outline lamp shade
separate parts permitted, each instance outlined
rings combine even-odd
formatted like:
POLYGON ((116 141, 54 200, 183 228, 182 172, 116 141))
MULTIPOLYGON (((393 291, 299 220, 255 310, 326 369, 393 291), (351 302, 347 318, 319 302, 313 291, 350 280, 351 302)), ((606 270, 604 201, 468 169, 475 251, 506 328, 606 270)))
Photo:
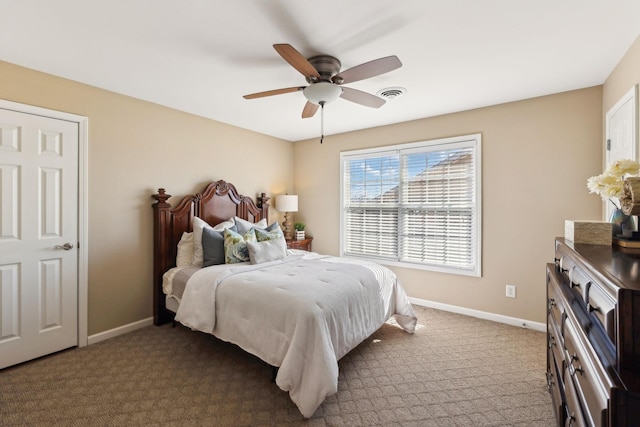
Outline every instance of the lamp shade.
POLYGON ((280 195, 276 196, 276 207, 278 211, 283 212, 298 212, 298 195, 290 195, 284 194, 286 195, 280 195))

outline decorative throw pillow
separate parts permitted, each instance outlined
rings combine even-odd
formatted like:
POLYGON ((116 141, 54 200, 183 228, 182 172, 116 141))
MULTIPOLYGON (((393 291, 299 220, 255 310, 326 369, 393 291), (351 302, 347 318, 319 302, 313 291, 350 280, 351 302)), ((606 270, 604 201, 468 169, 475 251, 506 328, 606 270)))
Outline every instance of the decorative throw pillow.
POLYGON ((192 265, 193 256, 194 248, 194 242, 193 233, 189 232, 183 232, 181 239, 177 246, 176 267, 187 267, 192 265))
POLYGON ((212 227, 205 221, 198 217, 194 217, 192 221, 194 244, 194 251, 191 265, 197 267, 203 267, 202 230, 206 227, 212 228, 217 231, 222 231, 226 228, 234 226, 234 222, 233 218, 218 224, 214 227, 212 227))
POLYGON ((251 264, 257 264, 270 261, 278 260, 287 257, 286 243, 284 249, 279 240, 281 239, 271 239, 273 240, 268 240, 256 242, 247 242, 246 244, 248 251, 251 264))
MULTIPOLYGON (((265 228, 265 231, 278 231, 278 230, 282 232, 282 230, 278 221, 277 221, 265 228)), ((284 237, 284 234, 283 235, 284 237)))
POLYGON ((244 234, 239 233, 229 229, 224 229, 224 241, 225 263, 230 264, 249 261, 250 260, 247 246, 247 242, 257 242, 254 230, 253 228, 244 234))
POLYGON ((264 229, 254 228, 254 231, 256 235, 257 240, 260 241, 272 240, 280 237, 284 237, 284 234, 277 222, 264 229))
POLYGON ((235 225, 236 223, 238 233, 243 235, 248 232, 252 228, 259 228, 263 229, 267 228, 267 220, 263 219, 255 223, 248 221, 236 216, 234 219, 235 225))
POLYGON ((287 246, 286 241, 283 233, 277 222, 271 225, 277 225, 277 227, 273 227, 273 231, 268 231, 268 229, 263 230, 261 229, 254 229, 256 236, 258 242, 271 241, 276 241, 283 249, 286 254, 287 246))
MULTIPOLYGON (((203 264, 203 267, 207 267, 213 265, 225 264, 224 231, 218 231, 211 227, 204 227, 202 231, 203 264)), ((226 229, 236 232, 236 227, 234 226, 226 229)))

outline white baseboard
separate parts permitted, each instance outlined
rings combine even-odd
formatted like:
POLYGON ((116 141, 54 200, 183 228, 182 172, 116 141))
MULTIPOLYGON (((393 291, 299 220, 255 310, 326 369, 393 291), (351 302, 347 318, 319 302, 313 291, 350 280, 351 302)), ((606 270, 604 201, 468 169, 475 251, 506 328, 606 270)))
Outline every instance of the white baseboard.
POLYGON ((409 299, 412 304, 460 314, 492 321, 530 329, 546 333, 547 327, 545 323, 536 322, 482 311, 446 304, 410 297, 409 299))
POLYGON ((125 325, 109 330, 92 335, 88 336, 88 343, 89 345, 97 343, 136 330, 153 324, 153 317, 152 317, 135 322, 125 325))
MULTIPOLYGON (((544 332, 546 331, 546 324, 487 312, 441 303, 410 297, 409 299, 412 304, 460 314, 483 319, 544 332)), ((95 334, 88 337, 88 344, 90 345, 145 327, 153 324, 153 318, 151 317, 139 321, 106 331, 95 334)))

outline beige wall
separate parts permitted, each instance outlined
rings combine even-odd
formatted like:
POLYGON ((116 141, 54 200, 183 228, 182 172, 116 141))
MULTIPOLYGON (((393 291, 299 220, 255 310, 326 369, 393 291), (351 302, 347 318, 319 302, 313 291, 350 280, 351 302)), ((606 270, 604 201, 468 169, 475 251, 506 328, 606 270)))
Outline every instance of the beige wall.
POLYGON ((67 80, 0 62, 0 99, 87 116, 89 120, 89 228, 88 309, 89 335, 145 319, 152 315, 152 194, 160 187, 166 187, 168 194, 179 196, 200 191, 206 182, 223 179, 235 184, 240 192, 253 197, 262 191, 270 195, 293 190, 293 175, 290 167, 293 162, 292 143, 67 80))
POLYGON ((295 142, 295 190, 299 197, 300 210, 295 217, 307 223, 309 234, 314 236, 314 250, 332 254, 339 254, 339 155, 341 151, 475 133, 482 133, 483 203, 483 277, 479 278, 393 267, 411 297, 545 323, 545 263, 553 262, 554 237, 564 235, 564 219, 600 219, 601 200, 586 190, 586 178, 601 172, 602 90, 601 86, 437 117, 327 137, 321 146, 317 139, 295 142), (505 298, 506 283, 517 285, 517 299, 505 298))
POLYGON ((629 49, 625 55, 607 79, 603 86, 603 116, 627 91, 640 82, 640 37, 638 37, 629 49))

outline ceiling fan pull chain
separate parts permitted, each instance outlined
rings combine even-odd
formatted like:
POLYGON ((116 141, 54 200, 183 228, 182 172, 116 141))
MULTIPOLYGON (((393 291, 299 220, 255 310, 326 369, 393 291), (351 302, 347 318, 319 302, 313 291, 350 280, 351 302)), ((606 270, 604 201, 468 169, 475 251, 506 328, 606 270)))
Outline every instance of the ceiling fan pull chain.
POLYGON ((324 133, 324 107, 325 103, 323 100, 321 103, 320 101, 321 111, 321 137, 320 141, 321 145, 323 143, 324 133))

